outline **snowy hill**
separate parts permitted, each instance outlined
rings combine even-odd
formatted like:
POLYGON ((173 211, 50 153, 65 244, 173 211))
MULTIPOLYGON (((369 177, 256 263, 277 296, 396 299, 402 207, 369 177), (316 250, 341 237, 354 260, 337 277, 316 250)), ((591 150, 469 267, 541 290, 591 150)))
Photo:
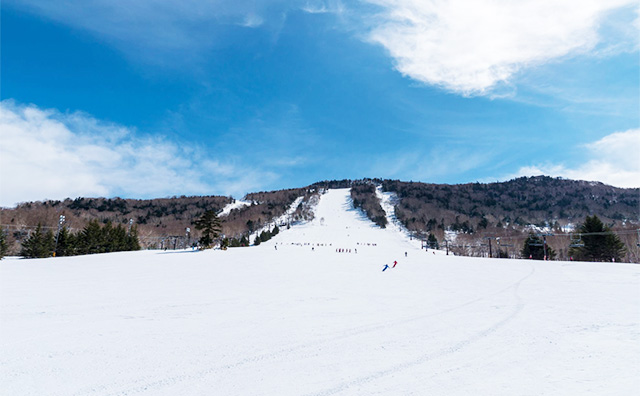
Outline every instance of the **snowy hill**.
POLYGON ((0 382, 3 395, 507 395, 573 395, 634 394, 640 385, 637 369, 640 352, 640 267, 636 265, 465 258, 426 252, 395 228, 379 229, 348 204, 348 190, 331 190, 320 198, 313 221, 284 231, 258 247, 198 252, 188 251, 146 251, 36 260, 5 259, 0 262, 0 382), (397 266, 382 272, 383 265, 395 262, 397 266))

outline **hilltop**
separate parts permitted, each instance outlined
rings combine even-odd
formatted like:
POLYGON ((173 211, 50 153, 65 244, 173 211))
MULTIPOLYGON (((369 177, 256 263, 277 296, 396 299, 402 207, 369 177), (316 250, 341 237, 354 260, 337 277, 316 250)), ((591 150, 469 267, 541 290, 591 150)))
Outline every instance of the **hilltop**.
POLYGON ((191 228, 190 240, 198 237, 192 223, 207 210, 215 210, 223 218, 223 233, 231 238, 254 233, 277 225, 286 226, 313 218, 312 206, 322 189, 352 188, 352 204, 363 209, 376 224, 383 226, 387 216, 418 236, 432 234, 442 241, 448 231, 463 235, 458 239, 465 242, 481 239, 485 235, 523 235, 530 230, 569 231, 587 216, 596 214, 612 228, 627 230, 637 228, 639 223, 640 189, 622 189, 595 182, 577 181, 540 176, 518 178, 507 182, 458 184, 454 185, 375 179, 322 181, 302 188, 250 193, 240 200, 225 196, 179 197, 145 200, 113 198, 85 198, 23 203, 14 208, 0 210, 1 223, 15 252, 19 243, 38 223, 56 229, 60 215, 65 215, 67 228, 79 230, 94 218, 104 223, 127 224, 132 220, 137 227, 143 247, 150 248, 182 247, 188 243, 187 228, 191 228), (381 209, 379 191, 388 194, 387 211, 381 209), (366 186, 378 186, 377 190, 366 186))

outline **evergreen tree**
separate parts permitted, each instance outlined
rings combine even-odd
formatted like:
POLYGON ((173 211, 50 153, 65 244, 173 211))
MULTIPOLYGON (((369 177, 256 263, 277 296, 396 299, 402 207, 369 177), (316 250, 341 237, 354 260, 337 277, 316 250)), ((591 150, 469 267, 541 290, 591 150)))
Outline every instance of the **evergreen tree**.
MULTIPOLYGON (((544 251, 544 240, 538 236, 530 232, 529 235, 525 241, 521 253, 522 257, 527 258, 531 258, 537 260, 545 260, 544 251)), ((556 254, 554 250, 547 244, 546 248, 547 256, 547 260, 551 260, 555 258, 556 254)))
POLYGON ((57 239, 57 243, 55 251, 56 253, 56 257, 66 256, 70 256, 75 254, 74 250, 75 240, 74 235, 69 232, 64 225, 60 230, 57 239))
POLYGON ((137 225, 133 225, 129 233, 126 237, 125 241, 126 250, 129 251, 136 251, 141 249, 139 242, 138 232, 137 225))
POLYGON ((90 254, 103 253, 105 250, 103 234, 101 227, 97 220, 91 220, 83 229, 79 234, 77 243, 78 249, 78 254, 90 254))
POLYGON ((257 246, 261 244, 261 239, 259 235, 257 235, 254 241, 254 246, 257 246))
POLYGON ((262 231, 259 237, 261 241, 261 242, 265 242, 271 239, 271 234, 267 229, 266 231, 262 231))
POLYGON ((431 249, 439 249, 439 245, 437 239, 433 234, 429 234, 429 236, 427 240, 427 243, 431 249))
POLYGON ((111 252, 116 251, 115 248, 116 242, 114 239, 115 235, 114 234, 114 229, 111 222, 107 221, 101 229, 100 237, 102 241, 102 252, 111 252))
POLYGON ((587 216, 584 223, 580 227, 580 233, 585 235, 581 235, 581 240, 584 246, 580 247, 573 247, 569 250, 569 254, 577 260, 594 261, 620 261, 624 258, 626 250, 624 244, 617 235, 612 232, 609 227, 605 226, 597 216, 587 216))
POLYGON ((35 230, 23 243, 20 255, 26 258, 44 258, 49 257, 53 254, 55 241, 52 230, 43 233, 41 224, 39 223, 35 230))
POLYGON ((6 254, 8 250, 8 245, 6 240, 6 236, 4 232, 5 231, 0 231, 0 259, 2 259, 6 254))
POLYGON ((222 230, 222 223, 213 210, 207 210, 194 224, 196 229, 202 231, 202 235, 199 241, 203 248, 209 248, 213 245, 215 241, 219 236, 222 230))
POLYGON ((247 237, 243 235, 240 241, 240 246, 245 247, 249 246, 249 241, 247 237))

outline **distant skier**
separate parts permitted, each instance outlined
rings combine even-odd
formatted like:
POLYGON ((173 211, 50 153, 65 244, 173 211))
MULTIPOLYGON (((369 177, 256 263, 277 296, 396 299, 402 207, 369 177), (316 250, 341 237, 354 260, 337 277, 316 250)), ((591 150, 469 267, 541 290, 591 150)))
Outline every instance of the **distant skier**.
POLYGON ((405 250, 405 257, 407 257, 407 252, 405 250))
POLYGON ((397 261, 394 261, 393 267, 391 268, 395 268, 396 264, 397 266, 397 261))
POLYGON ((387 264, 386 263, 382 271, 384 272, 388 267, 389 269, 389 265, 387 264))

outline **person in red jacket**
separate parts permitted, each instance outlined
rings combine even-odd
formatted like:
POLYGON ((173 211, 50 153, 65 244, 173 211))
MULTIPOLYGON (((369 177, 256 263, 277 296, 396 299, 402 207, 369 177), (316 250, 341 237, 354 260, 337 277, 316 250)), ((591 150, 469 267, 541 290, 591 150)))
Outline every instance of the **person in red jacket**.
POLYGON ((396 264, 397 266, 397 261, 394 261, 393 267, 391 268, 395 268, 396 264))

